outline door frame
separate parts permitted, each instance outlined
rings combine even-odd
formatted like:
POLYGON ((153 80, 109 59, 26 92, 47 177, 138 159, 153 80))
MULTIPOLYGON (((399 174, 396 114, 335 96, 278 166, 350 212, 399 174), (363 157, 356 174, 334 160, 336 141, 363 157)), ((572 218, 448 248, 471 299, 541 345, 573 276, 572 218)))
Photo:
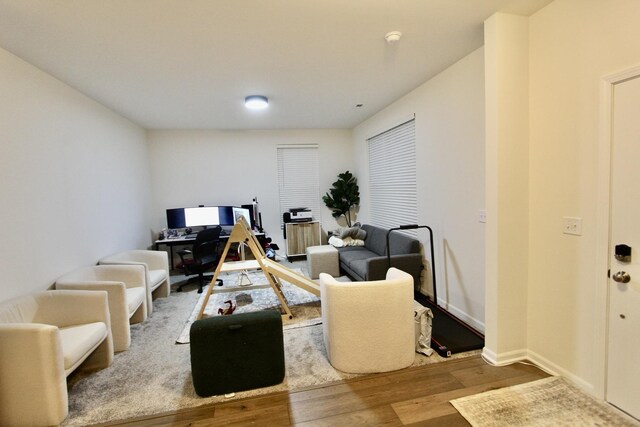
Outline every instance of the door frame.
POLYGON ((640 77, 640 65, 625 70, 605 76, 601 79, 600 98, 600 129, 598 149, 598 174, 596 236, 596 272, 603 272, 596 280, 596 299, 599 303, 596 308, 597 324, 594 340, 595 348, 600 349, 595 356, 596 368, 599 372, 594 388, 595 393, 606 402, 607 368, 608 324, 609 294, 610 296, 609 279, 606 273, 609 268, 610 245, 611 207, 611 182, 612 158, 613 94, 615 85, 631 79, 640 77))

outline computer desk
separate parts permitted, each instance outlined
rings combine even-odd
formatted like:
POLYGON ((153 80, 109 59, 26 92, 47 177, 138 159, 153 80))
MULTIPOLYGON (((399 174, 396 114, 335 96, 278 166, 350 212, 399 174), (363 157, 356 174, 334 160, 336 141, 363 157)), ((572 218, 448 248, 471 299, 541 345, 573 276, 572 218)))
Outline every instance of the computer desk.
MULTIPOLYGON (((160 250, 160 246, 164 245, 169 248, 170 258, 170 269, 174 269, 174 246, 188 246, 193 244, 195 240, 195 236, 191 237, 187 237, 183 235, 178 237, 161 239, 154 242, 155 246, 155 250, 160 250)), ((254 233, 260 244, 264 247, 264 242, 266 234, 263 232, 254 232, 254 233)), ((229 234, 221 234, 219 238, 222 243, 226 244, 226 242, 229 238, 229 234)))

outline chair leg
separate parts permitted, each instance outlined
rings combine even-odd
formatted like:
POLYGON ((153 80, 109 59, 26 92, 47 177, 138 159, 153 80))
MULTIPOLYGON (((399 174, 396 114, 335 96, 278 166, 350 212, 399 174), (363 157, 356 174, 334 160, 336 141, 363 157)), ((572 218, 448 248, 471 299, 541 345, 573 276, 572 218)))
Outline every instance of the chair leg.
MULTIPOLYGON (((199 278, 199 285, 197 293, 201 293, 203 292, 204 282, 204 275, 203 273, 199 273, 198 280, 199 278)), ((219 286, 223 286, 223 280, 221 279, 216 279, 216 284, 219 286)), ((180 291, 180 287, 184 285, 184 284, 180 286, 177 291, 180 291)))
POLYGON ((204 276, 202 272, 200 272, 199 275, 199 285, 197 293, 199 293, 199 294, 203 292, 203 286, 204 276))
POLYGON ((183 282, 185 283, 180 284, 176 290, 176 292, 182 292, 183 285, 184 286, 188 284, 192 281, 192 278, 186 278, 188 279, 183 282))
POLYGON ((190 275, 186 272, 183 274, 185 274, 186 280, 181 284, 180 284, 176 290, 176 292, 182 292, 183 285, 184 286, 190 284, 194 279, 194 277, 187 277, 190 275))

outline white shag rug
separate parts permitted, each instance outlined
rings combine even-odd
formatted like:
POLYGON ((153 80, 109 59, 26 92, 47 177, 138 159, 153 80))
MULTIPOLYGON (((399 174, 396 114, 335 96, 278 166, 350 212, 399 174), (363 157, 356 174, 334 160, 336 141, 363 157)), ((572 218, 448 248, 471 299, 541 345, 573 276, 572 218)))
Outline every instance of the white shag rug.
MULTIPOLYGON (((75 371, 68 379, 69 399, 69 416, 61 425, 66 426, 83 426, 163 413, 231 400, 221 396, 203 398, 196 395, 192 382, 189 345, 176 344, 176 339, 184 328, 186 320, 202 296, 193 289, 185 292, 171 292, 169 297, 154 300, 154 310, 152 316, 143 323, 132 325, 131 330, 132 343, 127 351, 117 353, 111 366, 96 372, 75 371)), ((321 324, 312 324, 296 328, 284 328, 285 366, 286 372, 283 384, 237 393, 230 399, 236 399, 282 391, 293 391, 312 386, 337 382, 358 376, 337 371, 328 362, 325 351, 321 324)), ((447 359, 441 357, 435 352, 429 357, 416 353, 413 367, 476 355, 479 351, 453 355, 447 359)), ((273 293, 269 287, 268 292, 273 293)))
MULTIPOLYGON (((235 273, 220 274, 219 278, 223 279, 224 286, 214 286, 204 311, 203 318, 218 316, 218 310, 228 308, 226 301, 230 301, 235 308, 234 314, 272 309, 281 310, 281 304, 273 289, 262 271, 248 271, 247 275, 251 285, 240 285, 239 274, 235 273)), ((282 291, 285 296, 288 305, 293 315, 293 319, 283 319, 284 330, 293 327, 298 327, 321 323, 320 298, 315 295, 285 281, 282 281, 282 291)), ((189 344, 189 334, 191 325, 196 319, 202 307, 208 287, 207 285, 196 304, 176 342, 182 344, 189 344)), ((302 271, 298 268, 292 269, 302 275, 302 271)))

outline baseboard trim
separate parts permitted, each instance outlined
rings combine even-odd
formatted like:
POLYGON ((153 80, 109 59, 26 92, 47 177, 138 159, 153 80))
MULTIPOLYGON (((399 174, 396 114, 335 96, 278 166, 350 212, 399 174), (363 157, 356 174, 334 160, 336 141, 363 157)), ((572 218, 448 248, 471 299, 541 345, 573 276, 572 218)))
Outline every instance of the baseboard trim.
POLYGON ((482 353, 482 357, 489 363, 495 366, 504 366, 523 361, 527 359, 527 352, 525 349, 512 351, 498 354, 486 347, 484 347, 482 353))
POLYGON ((561 376, 567 379, 585 392, 601 400, 605 397, 597 394, 595 386, 547 359, 535 352, 526 349, 522 349, 501 353, 496 353, 485 346, 481 354, 484 360, 488 363, 495 366, 504 366, 520 362, 527 361, 531 362, 544 371, 553 376, 561 376))
POLYGON ((439 307, 443 308, 453 315, 473 328, 483 334, 485 330, 485 324, 477 319, 475 319, 453 305, 439 299, 439 307))
POLYGON ((578 387, 587 393, 597 398, 603 399, 604 397, 596 394, 596 387, 590 383, 552 362, 535 352, 528 350, 528 359, 542 369, 548 373, 555 376, 561 376, 566 378, 578 387))

